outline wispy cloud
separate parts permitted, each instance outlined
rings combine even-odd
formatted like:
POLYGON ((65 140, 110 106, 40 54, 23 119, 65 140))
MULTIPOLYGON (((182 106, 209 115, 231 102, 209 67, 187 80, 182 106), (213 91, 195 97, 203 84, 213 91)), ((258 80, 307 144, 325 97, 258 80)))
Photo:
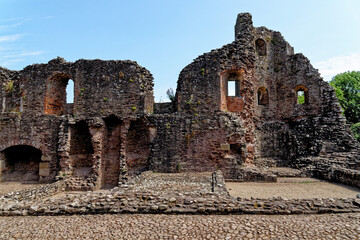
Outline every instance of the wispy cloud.
POLYGON ((7 31, 15 28, 25 23, 26 22, 32 20, 29 18, 20 18, 18 19, 9 19, 11 20, 0 21, 0 22, 4 22, 7 24, 0 24, 0 31, 7 31), (13 22, 14 23, 9 23, 9 22, 13 22))
POLYGON ((0 43, 7 42, 11 42, 16 41, 22 37, 24 35, 22 34, 13 34, 15 35, 10 35, 0 36, 0 43))
POLYGON ((345 56, 340 56, 334 57, 324 61, 319 62, 314 64, 315 67, 319 69, 319 71, 323 77, 326 81, 330 81, 332 77, 340 73, 342 73, 348 71, 360 71, 360 52, 356 52, 345 56))
POLYGON ((33 51, 31 52, 17 52, 19 53, 6 54, 2 56, 3 59, 16 58, 30 56, 35 56, 43 54, 43 51, 33 51))
MULTIPOLYGON (((0 19, 0 46, 1 44, 0 51, 0 66, 7 67, 12 67, 17 65, 21 62, 27 61, 29 57, 42 55, 45 52, 37 50, 25 49, 22 47, 26 38, 27 34, 19 32, 19 27, 26 22, 34 20, 30 18, 20 17, 21 18, 0 19)), ((42 19, 47 19, 51 18, 51 16, 46 16, 42 19)))

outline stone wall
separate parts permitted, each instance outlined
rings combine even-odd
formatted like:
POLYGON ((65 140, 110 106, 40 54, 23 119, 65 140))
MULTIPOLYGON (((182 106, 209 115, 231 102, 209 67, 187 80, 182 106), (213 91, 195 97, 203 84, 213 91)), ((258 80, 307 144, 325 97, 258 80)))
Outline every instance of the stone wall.
MULTIPOLYGON (((56 176, 72 179, 76 183, 68 185, 68 189, 92 189, 100 181, 99 174, 99 165, 102 152, 99 144, 98 135, 111 137, 111 123, 104 123, 105 119, 113 115, 121 119, 127 118, 129 128, 131 120, 141 119, 144 114, 153 113, 153 85, 151 73, 134 62, 130 61, 79 60, 74 63, 68 62, 61 58, 57 58, 46 64, 35 64, 27 67, 20 71, 12 71, 2 68, 0 70, 0 76, 2 104, 2 113, 0 117, 0 146, 2 166, 0 170, 2 177, 6 176, 12 163, 6 154, 7 149, 14 146, 31 146, 41 152, 41 159, 34 171, 38 171, 39 181, 53 181, 56 176), (70 79, 74 82, 74 103, 66 103, 66 87, 70 79)), ((120 162, 119 149, 120 143, 126 140, 119 140, 115 143, 104 137, 105 144, 116 153, 113 157, 118 156, 115 162, 120 162)), ((103 185, 110 181, 113 185, 117 185, 119 176, 114 180, 106 180, 103 185)), ((120 163, 115 167, 117 176, 120 170, 120 163)), ((122 138, 126 139, 125 127, 122 138)))

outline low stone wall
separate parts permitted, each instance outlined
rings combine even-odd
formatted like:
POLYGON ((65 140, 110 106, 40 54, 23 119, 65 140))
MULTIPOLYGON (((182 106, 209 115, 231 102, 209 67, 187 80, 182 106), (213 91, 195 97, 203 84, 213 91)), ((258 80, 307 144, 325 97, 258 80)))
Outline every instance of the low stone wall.
POLYGON ((35 203, 25 206, 13 204, 1 207, 0 210, 0 216, 29 215, 57 215, 80 214, 102 214, 106 213, 127 214, 131 213, 142 214, 311 214, 360 212, 360 199, 313 199, 287 200, 282 198, 264 199, 245 199, 222 196, 212 193, 194 196, 184 195, 172 196, 168 195, 154 196, 150 193, 142 192, 133 193, 129 192, 118 192, 114 194, 104 193, 90 193, 81 195, 69 194, 65 197, 61 199, 48 199, 40 203, 35 203))
POLYGON ((351 186, 355 187, 360 188, 360 171, 345 168, 336 166, 328 167, 325 171, 321 169, 317 170, 314 170, 314 175, 317 177, 334 182, 337 182, 345 184, 351 186))
POLYGON ((65 190, 65 185, 64 181, 59 181, 54 183, 50 184, 43 185, 39 187, 28 189, 25 190, 12 192, 2 196, 0 196, 0 207, 4 207, 5 204, 9 202, 33 201, 38 200, 49 197, 65 190))
POLYGON ((57 196, 51 196, 64 190, 64 182, 62 181, 47 185, 38 188, 10 194, 0 197, 0 216, 41 215, 99 214, 109 213, 116 214, 134 213, 139 214, 311 214, 360 212, 360 199, 289 199, 281 198, 259 199, 248 199, 231 197, 225 187, 224 179, 220 171, 206 174, 193 174, 185 173, 185 175, 177 174, 165 174, 153 173, 149 171, 142 174, 128 183, 109 191, 93 192, 69 193, 65 192, 57 196))

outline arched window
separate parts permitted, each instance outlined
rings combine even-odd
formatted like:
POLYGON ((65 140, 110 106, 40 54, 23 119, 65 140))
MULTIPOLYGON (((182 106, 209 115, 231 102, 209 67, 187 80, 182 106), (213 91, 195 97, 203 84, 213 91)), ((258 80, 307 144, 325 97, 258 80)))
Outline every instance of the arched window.
POLYGON ((56 73, 47 80, 46 92, 44 102, 45 114, 61 115, 66 113, 65 112, 66 103, 70 103, 73 102, 74 96, 73 92, 74 86, 73 80, 69 81, 71 77, 69 75, 62 73, 56 73), (72 86, 72 94, 68 91, 68 87, 70 92, 72 86), (68 94, 69 100, 66 99, 68 94))
POLYGON ((268 91, 267 90, 265 87, 260 87, 257 92, 257 97, 258 105, 268 105, 269 103, 268 91))
POLYGON ((296 104, 307 104, 309 103, 308 88, 302 85, 299 85, 295 87, 295 96, 296 104))
POLYGON ((267 54, 266 43, 265 41, 261 39, 257 39, 255 42, 256 48, 256 52, 259 54, 257 55, 264 56, 267 54))

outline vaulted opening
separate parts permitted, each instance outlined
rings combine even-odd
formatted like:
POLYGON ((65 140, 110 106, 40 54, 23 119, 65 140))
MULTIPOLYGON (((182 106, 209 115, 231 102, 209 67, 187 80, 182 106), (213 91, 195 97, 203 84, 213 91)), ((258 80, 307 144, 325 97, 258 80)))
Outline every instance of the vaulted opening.
POLYGON ((258 105, 268 105, 269 103, 268 91, 267 90, 265 87, 260 87, 257 92, 257 99, 258 105))
POLYGON ((130 127, 127 134, 126 147, 126 162, 129 174, 137 174, 145 170, 148 166, 148 158, 150 151, 150 140, 149 131, 147 125, 144 121, 141 120, 131 121, 130 127))
POLYGON ((266 51, 267 53, 266 48, 266 42, 262 39, 257 39, 255 42, 256 48, 256 52, 259 54, 257 55, 264 56, 267 54, 266 51))
POLYGON ((92 171, 93 162, 92 159, 92 155, 94 151, 91 141, 91 136, 86 121, 80 121, 74 125, 70 126, 70 155, 69 157, 72 169, 72 176, 81 177, 89 177, 92 171))
POLYGON ((38 149, 31 146, 25 145, 17 145, 5 149, 2 153, 4 163, 1 164, 3 169, 1 169, 2 173, 2 178, 1 176, 2 181, 18 181, 22 182, 31 181, 39 181, 39 164, 41 160, 42 152, 38 149))

